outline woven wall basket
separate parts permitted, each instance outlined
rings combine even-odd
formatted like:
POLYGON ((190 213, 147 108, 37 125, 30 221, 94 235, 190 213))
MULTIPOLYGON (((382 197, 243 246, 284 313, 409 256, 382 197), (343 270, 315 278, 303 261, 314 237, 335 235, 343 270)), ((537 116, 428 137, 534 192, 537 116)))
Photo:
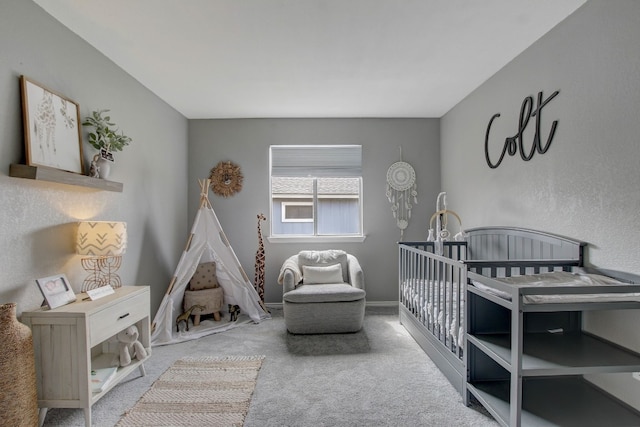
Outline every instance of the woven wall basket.
POLYGON ((0 417, 4 426, 38 426, 38 411, 35 366, 32 334, 29 327, 19 322, 16 317, 16 303, 8 303, 0 305, 0 342, 2 346, 0 353, 0 417))

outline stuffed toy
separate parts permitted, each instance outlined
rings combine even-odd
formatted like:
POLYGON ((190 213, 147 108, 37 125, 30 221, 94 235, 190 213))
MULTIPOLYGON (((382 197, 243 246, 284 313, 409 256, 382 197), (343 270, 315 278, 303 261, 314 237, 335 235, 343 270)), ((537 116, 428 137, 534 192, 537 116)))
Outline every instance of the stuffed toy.
POLYGON ((143 360, 147 358, 149 353, 138 339, 139 335, 138 328, 134 325, 132 325, 117 334, 116 336, 119 343, 119 362, 120 366, 126 366, 131 363, 132 359, 143 360))
POLYGON ((238 316, 240 313, 240 308, 238 305, 234 305, 228 304, 230 316, 230 322, 232 322, 236 321, 238 316))

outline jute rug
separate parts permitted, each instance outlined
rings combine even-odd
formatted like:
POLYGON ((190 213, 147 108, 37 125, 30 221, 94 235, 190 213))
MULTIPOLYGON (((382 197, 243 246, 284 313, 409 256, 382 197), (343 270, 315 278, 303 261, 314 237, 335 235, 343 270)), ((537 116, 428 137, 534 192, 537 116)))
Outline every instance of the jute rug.
POLYGON ((247 413, 264 356, 253 356, 243 357, 230 356, 226 357, 185 357, 176 361, 168 370, 164 372, 152 386, 128 412, 118 421, 117 427, 139 426, 208 426, 242 426, 247 413))

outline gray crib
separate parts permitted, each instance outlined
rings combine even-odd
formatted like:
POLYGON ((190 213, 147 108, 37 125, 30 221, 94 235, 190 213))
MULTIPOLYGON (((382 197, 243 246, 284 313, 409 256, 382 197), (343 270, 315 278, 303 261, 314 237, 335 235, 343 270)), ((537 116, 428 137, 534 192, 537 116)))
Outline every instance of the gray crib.
POLYGON ((585 243, 539 231, 508 227, 485 227, 468 230, 466 242, 444 242, 438 252, 434 242, 403 242, 399 244, 399 320, 464 398, 466 405, 473 399, 479 401, 500 424, 507 426, 536 425, 614 425, 617 421, 628 425, 640 425, 640 414, 593 387, 583 379, 583 374, 640 371, 640 355, 582 332, 582 311, 640 308, 640 288, 638 276, 610 271, 583 270, 583 254, 585 243), (549 274, 571 276, 576 270, 615 278, 625 284, 608 283, 604 286, 562 285, 514 285, 500 281, 524 277, 539 278, 549 274), (584 401, 567 396, 568 400, 564 405, 544 404, 555 391, 564 390, 567 394, 585 396, 584 401), (530 296, 543 298, 535 303, 528 303, 530 296), (560 294, 560 301, 543 299, 560 294), (582 348, 582 353, 570 355, 574 348, 582 348), (606 293, 610 299, 599 298, 606 293))

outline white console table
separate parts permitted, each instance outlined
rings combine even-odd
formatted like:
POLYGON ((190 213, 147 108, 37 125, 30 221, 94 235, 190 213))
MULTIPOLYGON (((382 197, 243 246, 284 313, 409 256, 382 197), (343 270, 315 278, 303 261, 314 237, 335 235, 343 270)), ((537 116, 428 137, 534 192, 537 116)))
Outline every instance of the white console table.
POLYGON ((112 337, 124 329, 135 324, 139 331, 139 339, 145 348, 150 348, 150 294, 148 286, 125 286, 115 290, 115 293, 91 302, 85 293, 78 294, 76 302, 51 310, 47 308, 22 313, 21 321, 31 328, 33 335, 38 393, 38 402, 40 409, 40 425, 44 422, 47 408, 84 408, 86 426, 91 427, 91 406, 132 371, 139 367, 140 375, 145 375, 143 361, 133 360, 129 366, 119 368, 115 377, 101 392, 93 393, 91 386, 91 375, 92 367, 104 367, 106 358, 112 359, 114 354, 109 351, 109 342, 112 337))

